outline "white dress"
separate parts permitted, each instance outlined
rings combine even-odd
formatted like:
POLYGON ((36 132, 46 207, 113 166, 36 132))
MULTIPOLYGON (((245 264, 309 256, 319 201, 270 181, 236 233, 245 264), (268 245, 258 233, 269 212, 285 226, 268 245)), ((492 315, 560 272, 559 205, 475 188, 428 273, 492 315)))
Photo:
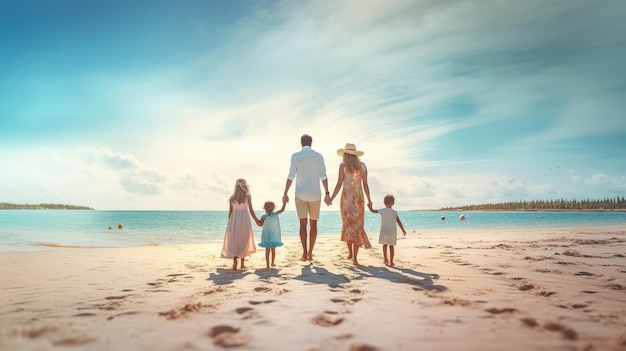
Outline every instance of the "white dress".
POLYGON ((249 210, 247 201, 240 203, 235 202, 232 204, 233 208, 230 216, 228 220, 224 238, 224 242, 221 254, 221 258, 232 258, 237 257, 242 258, 248 256, 256 251, 253 234, 249 210))
POLYGON ((398 216, 398 212, 391 208, 382 208, 378 210, 381 217, 381 225, 379 237, 379 244, 386 245, 396 245, 397 241, 397 224, 396 219, 398 216))

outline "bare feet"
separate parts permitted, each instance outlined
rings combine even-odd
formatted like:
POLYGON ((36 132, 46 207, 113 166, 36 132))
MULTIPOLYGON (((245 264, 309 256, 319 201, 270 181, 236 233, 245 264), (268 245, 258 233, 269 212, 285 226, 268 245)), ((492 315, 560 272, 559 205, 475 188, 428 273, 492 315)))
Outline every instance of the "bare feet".
POLYGON ((233 264, 232 268, 233 270, 237 270, 237 266, 238 262, 237 263, 237 258, 235 258, 237 257, 233 258, 233 264))
POLYGON ((309 254, 307 259, 308 261, 312 261, 313 260, 312 255, 313 254, 309 254))
POLYGON ((306 261, 307 259, 306 255, 303 255, 300 260, 302 261, 306 261))
POLYGON ((395 265, 392 261, 389 265, 392 267, 396 266, 395 265))
POLYGON ((385 259, 384 262, 385 265, 389 265, 389 263, 387 259, 385 259))
POLYGON ((349 254, 346 259, 349 260, 353 259, 352 258, 352 255, 350 254, 349 254))
POLYGON ((246 266, 243 264, 241 264, 240 268, 242 269, 246 269, 246 266))
POLYGON ((356 266, 360 266, 360 265, 357 260, 353 260, 353 264, 356 266))

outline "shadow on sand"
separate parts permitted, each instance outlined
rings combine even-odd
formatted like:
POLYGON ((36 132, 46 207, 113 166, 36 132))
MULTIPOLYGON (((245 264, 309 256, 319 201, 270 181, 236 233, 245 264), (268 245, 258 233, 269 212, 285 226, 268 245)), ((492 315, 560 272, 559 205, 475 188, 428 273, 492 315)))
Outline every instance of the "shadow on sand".
POLYGON ((337 287, 344 283, 351 281, 347 277, 329 272, 326 268, 315 266, 314 267, 312 263, 302 267, 302 271, 301 275, 294 278, 293 279, 304 281, 309 283, 318 284, 326 284, 332 287, 337 287))
POLYGON ((447 290, 446 286, 435 284, 434 280, 439 279, 439 274, 419 272, 411 269, 401 268, 393 268, 370 266, 362 266, 354 267, 353 271, 358 275, 350 279, 344 275, 331 273, 326 268, 310 265, 302 267, 302 274, 292 279, 299 280, 314 284, 325 284, 331 287, 339 287, 343 284, 355 280, 360 280, 374 278, 387 280, 392 283, 412 285, 415 290, 432 290, 443 291, 447 290))
POLYGON ((235 280, 242 279, 250 273, 244 270, 236 270, 230 269, 218 268, 216 273, 211 273, 207 279, 213 282, 218 285, 224 285, 233 283, 235 280))
POLYGON ((446 286, 435 284, 433 280, 440 279, 438 274, 419 272, 411 269, 401 268, 393 268, 370 266, 359 266, 354 268, 359 275, 356 279, 375 278, 387 280, 392 283, 406 284, 419 287, 420 288, 415 290, 432 290, 443 291, 447 290, 446 286))

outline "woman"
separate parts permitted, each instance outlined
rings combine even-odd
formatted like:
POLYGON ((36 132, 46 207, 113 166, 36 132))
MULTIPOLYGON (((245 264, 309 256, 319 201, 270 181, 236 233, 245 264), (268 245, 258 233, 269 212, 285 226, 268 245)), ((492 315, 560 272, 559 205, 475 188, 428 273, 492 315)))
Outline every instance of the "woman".
POLYGON ((351 143, 347 143, 344 149, 337 149, 338 155, 343 157, 343 162, 339 165, 338 180, 330 201, 332 202, 342 187, 343 189, 340 205, 342 220, 343 223, 342 228, 341 240, 347 243, 349 254, 347 258, 352 260, 355 265, 358 265, 358 251, 360 247, 372 248, 364 229, 364 192, 367 197, 369 206, 371 201, 367 177, 367 169, 365 164, 358 157, 363 155, 364 151, 357 151, 356 146, 351 143))

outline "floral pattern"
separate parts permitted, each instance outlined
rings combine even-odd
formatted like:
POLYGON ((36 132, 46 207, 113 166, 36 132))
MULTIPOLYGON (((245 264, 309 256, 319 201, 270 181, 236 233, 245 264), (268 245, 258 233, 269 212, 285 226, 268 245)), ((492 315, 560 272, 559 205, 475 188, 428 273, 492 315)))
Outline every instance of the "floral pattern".
POLYGON ((359 247, 372 248, 364 229, 364 209, 365 205, 362 184, 363 168, 355 172, 350 172, 345 169, 344 180, 342 187, 341 203, 340 203, 343 226, 342 227, 341 240, 345 242, 357 244, 359 247))

